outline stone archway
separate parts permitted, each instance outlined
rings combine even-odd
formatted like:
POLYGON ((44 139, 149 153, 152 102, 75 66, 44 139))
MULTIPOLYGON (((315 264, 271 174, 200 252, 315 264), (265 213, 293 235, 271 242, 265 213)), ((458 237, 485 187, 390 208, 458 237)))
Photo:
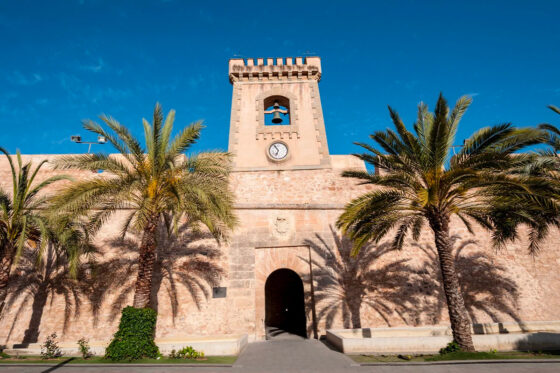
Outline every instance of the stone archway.
POLYGON ((295 335, 307 338, 303 282, 297 273, 289 269, 283 268, 271 273, 268 277, 265 284, 265 326, 267 339, 277 336, 284 335, 295 335))

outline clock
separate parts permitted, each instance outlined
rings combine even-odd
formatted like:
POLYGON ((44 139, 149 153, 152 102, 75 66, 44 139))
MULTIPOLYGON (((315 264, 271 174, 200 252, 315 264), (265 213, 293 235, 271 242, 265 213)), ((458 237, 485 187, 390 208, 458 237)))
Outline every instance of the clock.
POLYGON ((276 142, 271 144, 268 150, 269 156, 274 160, 282 160, 286 157, 288 153, 288 149, 287 145, 281 142, 276 142))

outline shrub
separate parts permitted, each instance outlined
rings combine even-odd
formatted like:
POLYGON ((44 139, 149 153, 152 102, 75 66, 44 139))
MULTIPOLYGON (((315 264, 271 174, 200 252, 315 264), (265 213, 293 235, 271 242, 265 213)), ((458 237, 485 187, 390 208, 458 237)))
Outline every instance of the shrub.
POLYGON ((112 341, 106 350, 105 357, 114 361, 126 360, 130 361, 145 358, 155 358, 160 356, 159 350, 154 341, 154 337, 157 314, 152 308, 141 308, 127 307, 123 309, 118 331, 116 332, 112 341))
POLYGON ((442 355, 450 353, 457 352, 461 351, 461 349, 457 342, 455 341, 453 341, 449 343, 448 342, 447 346, 439 350, 440 355, 442 355))
POLYGON ((93 356, 89 345, 89 341, 84 338, 82 338, 76 343, 79 345, 79 349, 84 359, 88 359, 89 357, 93 356))
POLYGON ((41 359, 51 359, 61 357, 62 353, 58 345, 58 342, 56 341, 57 335, 56 333, 52 333, 46 340, 42 346, 41 344, 41 359))
POLYGON ((169 357, 173 359, 193 359, 204 358, 204 353, 202 352, 197 351, 191 346, 187 346, 181 349, 182 350, 177 351, 173 349, 170 354, 169 357))

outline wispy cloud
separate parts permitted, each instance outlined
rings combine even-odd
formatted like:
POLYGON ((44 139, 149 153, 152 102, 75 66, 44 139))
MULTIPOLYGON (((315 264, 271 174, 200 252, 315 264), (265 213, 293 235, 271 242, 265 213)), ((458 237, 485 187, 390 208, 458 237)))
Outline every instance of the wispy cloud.
POLYGON ((44 80, 43 76, 37 73, 25 74, 17 70, 7 76, 7 80, 12 83, 16 85, 25 86, 29 86, 34 85, 44 80))
POLYGON ((82 70, 89 71, 95 73, 99 72, 104 68, 105 64, 104 60, 102 58, 98 58, 97 63, 88 65, 84 65, 80 66, 81 71, 82 70))

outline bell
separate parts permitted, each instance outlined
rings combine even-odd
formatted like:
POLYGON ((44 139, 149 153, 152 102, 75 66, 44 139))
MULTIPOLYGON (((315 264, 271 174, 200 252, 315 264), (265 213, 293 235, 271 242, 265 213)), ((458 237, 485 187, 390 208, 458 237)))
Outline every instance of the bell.
POLYGON ((278 111, 274 111, 272 120, 270 121, 275 124, 279 124, 283 121, 280 115, 280 112, 278 111))

